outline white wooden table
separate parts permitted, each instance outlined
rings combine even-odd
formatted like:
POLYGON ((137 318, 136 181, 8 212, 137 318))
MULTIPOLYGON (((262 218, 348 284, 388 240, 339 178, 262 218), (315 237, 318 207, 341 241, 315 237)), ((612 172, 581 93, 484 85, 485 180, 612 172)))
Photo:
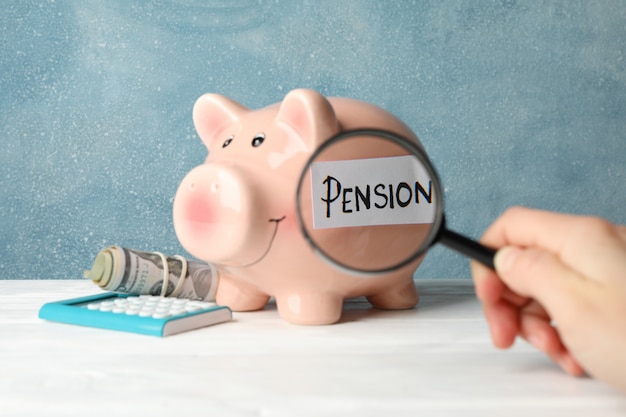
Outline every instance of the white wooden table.
POLYGON ((259 313, 234 313, 235 321, 165 338, 160 338, 47 322, 37 318, 38 309, 46 302, 98 293, 99 289, 87 281, 0 281, 0 415, 4 417, 23 416, 212 416, 537 416, 626 416, 626 396, 593 379, 569 377, 533 348, 521 342, 509 352, 494 349, 470 280, 417 281, 421 296, 419 308, 406 311, 379 311, 362 300, 347 301, 343 321, 333 326, 303 327, 283 322, 272 305, 259 313))

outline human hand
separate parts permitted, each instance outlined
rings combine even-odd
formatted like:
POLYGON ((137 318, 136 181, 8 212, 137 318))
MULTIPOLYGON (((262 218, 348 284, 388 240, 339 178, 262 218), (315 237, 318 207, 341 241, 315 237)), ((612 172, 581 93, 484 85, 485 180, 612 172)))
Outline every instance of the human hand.
POLYGON ((494 260, 495 271, 472 261, 472 270, 477 296, 483 304, 484 313, 489 324, 493 344, 501 348, 509 348, 518 335, 548 355, 566 371, 575 376, 585 372, 626 392, 626 226, 612 224, 599 218, 568 215, 517 207, 507 211, 489 227, 481 240, 483 244, 499 249, 494 260))

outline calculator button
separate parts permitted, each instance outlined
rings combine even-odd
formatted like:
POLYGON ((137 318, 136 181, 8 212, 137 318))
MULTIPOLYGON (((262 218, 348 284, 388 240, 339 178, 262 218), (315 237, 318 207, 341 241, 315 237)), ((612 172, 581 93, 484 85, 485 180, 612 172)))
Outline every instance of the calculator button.
POLYGON ((102 311, 111 311, 114 307, 114 303, 112 302, 102 302, 99 309, 102 311))
POLYGON ((180 307, 175 307, 170 310, 171 314, 175 316, 176 315, 182 314, 186 312, 186 311, 184 308, 180 307))

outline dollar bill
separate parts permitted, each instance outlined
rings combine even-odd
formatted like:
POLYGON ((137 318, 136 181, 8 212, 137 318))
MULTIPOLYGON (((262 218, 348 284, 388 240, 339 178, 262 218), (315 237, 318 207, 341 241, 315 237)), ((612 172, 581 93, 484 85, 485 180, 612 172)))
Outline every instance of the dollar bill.
POLYGON ((220 274, 213 264, 190 260, 177 256, 169 256, 154 252, 148 252, 125 248, 118 246, 111 246, 99 252, 91 269, 84 272, 84 277, 91 280, 103 289, 115 292, 137 295, 148 294, 208 301, 214 301, 220 274))

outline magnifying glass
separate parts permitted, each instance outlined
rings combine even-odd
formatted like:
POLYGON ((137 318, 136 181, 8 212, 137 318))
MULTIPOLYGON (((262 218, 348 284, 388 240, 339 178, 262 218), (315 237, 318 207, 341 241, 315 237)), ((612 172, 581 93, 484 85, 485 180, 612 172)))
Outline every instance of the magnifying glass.
POLYGON ((382 274, 404 267, 424 254, 433 244, 440 243, 493 269, 494 250, 446 228, 443 206, 443 189, 438 175, 423 149, 415 142, 389 131, 374 129, 359 129, 341 132, 323 143, 308 160, 300 176, 296 193, 296 204, 298 219, 304 237, 318 254, 338 268, 361 274, 382 274))

